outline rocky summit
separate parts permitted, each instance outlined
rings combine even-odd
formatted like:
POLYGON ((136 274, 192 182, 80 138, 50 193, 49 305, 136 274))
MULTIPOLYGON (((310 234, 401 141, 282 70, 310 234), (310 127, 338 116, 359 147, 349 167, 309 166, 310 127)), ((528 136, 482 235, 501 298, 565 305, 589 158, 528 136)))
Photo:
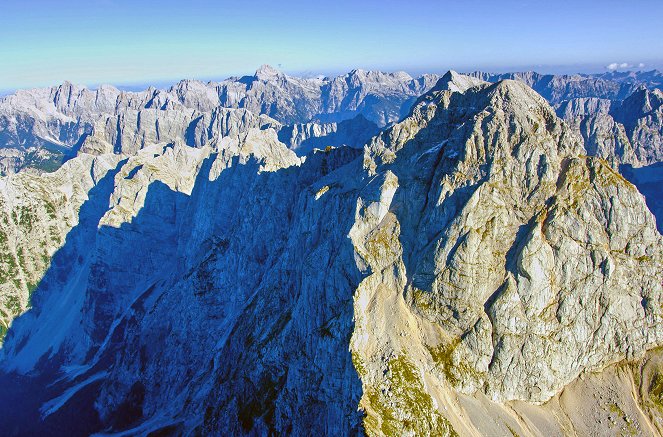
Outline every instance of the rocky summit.
POLYGON ((168 89, 129 93, 106 86, 93 90, 66 84, 55 88, 19 92, 0 100, 0 131, 6 176, 0 177, 0 288, 0 429, 3 435, 445 435, 477 436, 658 435, 663 433, 663 253, 660 179, 663 98, 655 75, 615 77, 461 74, 451 71, 442 76, 356 71, 336 78, 294 78, 266 65, 253 75, 209 84, 186 80, 168 89), (60 150, 52 169, 25 166, 27 152, 60 150))

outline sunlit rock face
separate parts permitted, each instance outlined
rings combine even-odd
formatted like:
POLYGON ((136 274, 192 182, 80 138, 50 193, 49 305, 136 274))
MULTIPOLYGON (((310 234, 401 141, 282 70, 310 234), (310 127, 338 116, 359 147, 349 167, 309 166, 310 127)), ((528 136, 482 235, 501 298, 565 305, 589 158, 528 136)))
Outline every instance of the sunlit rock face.
MULTIPOLYGON (((13 262, 3 259, 2 318, 9 329, 0 353, 0 376, 9 395, 0 397, 0 423, 23 434, 58 433, 196 434, 471 435, 550 435, 610 433, 612 422, 645 435, 660 432, 659 347, 663 342, 662 303, 663 242, 643 196, 603 157, 596 157, 577 128, 562 121, 546 100, 522 82, 506 80, 494 84, 450 71, 395 119, 320 120, 285 129, 282 124, 295 104, 260 116, 247 109, 216 109, 215 93, 197 83, 178 84, 178 102, 155 99, 154 106, 183 106, 167 113, 134 107, 96 124, 76 156, 51 175, 18 174, 1 179, 4 243, 13 262), (317 147, 319 139, 335 133, 352 147, 317 147), (370 128, 403 118, 375 135, 360 149, 357 144, 370 128), (303 145, 311 148, 301 157, 292 151, 303 145)), ((234 81, 237 90, 251 82, 258 102, 278 86, 299 102, 290 77, 264 66, 251 78, 234 81)), ((357 70, 331 87, 342 91, 361 83, 384 82, 396 88, 410 79, 400 73, 385 77, 357 70)), ((602 113, 604 102, 575 102, 569 114, 602 113)), ((600 149, 614 155, 617 139, 600 149)))
MULTIPOLYGON (((637 343, 641 352, 660 342, 660 280, 661 239, 637 189, 599 159, 586 157, 580 137, 573 134, 541 97, 524 85, 510 80, 493 85, 478 85, 462 92, 434 91, 421 100, 410 117, 376 138, 365 150, 365 166, 376 175, 374 185, 377 193, 368 201, 360 201, 366 214, 360 214, 353 235, 365 265, 380 280, 367 279, 366 301, 372 301, 371 293, 384 292, 385 268, 396 293, 406 302, 405 314, 416 313, 426 321, 410 319, 411 335, 389 340, 386 346, 399 356, 414 349, 412 337, 422 338, 417 358, 433 368, 436 358, 449 360, 438 364, 462 392, 481 390, 494 400, 546 401, 586 368, 598 368, 632 354, 637 343)), ((380 322, 356 338, 385 338, 380 322)), ((364 359, 380 359, 386 352, 378 348, 364 359)), ((392 330, 408 332, 405 325, 392 330)))

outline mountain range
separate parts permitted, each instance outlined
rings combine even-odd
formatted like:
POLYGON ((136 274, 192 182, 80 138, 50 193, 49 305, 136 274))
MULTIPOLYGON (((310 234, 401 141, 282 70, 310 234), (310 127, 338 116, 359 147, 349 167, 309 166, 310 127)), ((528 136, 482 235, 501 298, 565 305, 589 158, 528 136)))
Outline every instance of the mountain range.
POLYGON ((0 427, 5 435, 281 435, 660 435, 663 431, 663 265, 661 169, 663 154, 663 76, 659 72, 556 76, 532 73, 423 75, 356 71, 334 78, 300 79, 264 65, 253 75, 211 84, 184 80, 169 89, 127 93, 106 85, 94 91, 67 83, 53 88, 21 91, 0 100, 0 136, 3 176, 0 180, 0 378, 5 393, 0 396, 0 427))

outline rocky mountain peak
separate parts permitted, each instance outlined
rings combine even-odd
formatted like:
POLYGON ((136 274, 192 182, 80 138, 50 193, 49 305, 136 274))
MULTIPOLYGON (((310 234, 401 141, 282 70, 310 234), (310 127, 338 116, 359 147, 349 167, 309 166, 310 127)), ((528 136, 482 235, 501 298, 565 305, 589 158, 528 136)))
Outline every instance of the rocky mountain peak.
POLYGON ((640 86, 628 97, 622 102, 622 109, 634 116, 641 117, 648 113, 654 111, 663 106, 663 93, 659 90, 655 90, 651 91, 644 86, 640 86))
POLYGON ((521 81, 509 79, 505 79, 489 86, 486 89, 486 93, 489 99, 492 104, 498 106, 502 104, 507 104, 513 110, 519 112, 526 112, 536 108, 554 115, 554 110, 548 101, 530 87, 521 81))
MULTIPOLYGON (((360 216, 351 234, 364 268, 372 273, 357 301, 372 303, 362 307, 355 351, 379 373, 379 356, 398 356, 413 350, 412 342, 441 327, 444 333, 440 349, 423 345, 421 356, 410 355, 413 361, 450 360, 459 373, 451 378, 464 393, 482 392, 495 400, 547 401, 585 370, 598 369, 627 357, 642 356, 647 349, 663 340, 663 313, 657 304, 642 306, 642 297, 659 299, 662 240, 637 190, 600 159, 586 157, 581 138, 557 117, 548 102, 520 81, 504 80, 490 86, 478 85, 461 91, 434 90, 422 98, 410 115, 375 139, 364 154, 364 165, 373 180, 360 204, 370 212, 360 216), (360 336, 376 333, 374 338, 383 338, 379 314, 386 309, 372 307, 385 275, 393 275, 389 281, 432 326, 422 322, 401 341, 394 336, 369 347, 360 336), (380 246, 379 256, 371 247, 386 228, 396 235, 380 246), (616 202, 624 206, 617 219, 606 206, 616 202), (634 237, 643 253, 628 250, 634 237), (641 322, 653 328, 644 332, 634 327, 641 322), (616 346, 624 339, 640 348, 616 346), (568 289, 558 281, 563 280, 576 285, 568 289), (596 307, 579 302, 604 302, 596 307), (627 203, 639 211, 627 212, 627 203)), ((363 388, 380 390, 380 384, 363 388)), ((399 316, 408 321, 407 310, 399 316)))

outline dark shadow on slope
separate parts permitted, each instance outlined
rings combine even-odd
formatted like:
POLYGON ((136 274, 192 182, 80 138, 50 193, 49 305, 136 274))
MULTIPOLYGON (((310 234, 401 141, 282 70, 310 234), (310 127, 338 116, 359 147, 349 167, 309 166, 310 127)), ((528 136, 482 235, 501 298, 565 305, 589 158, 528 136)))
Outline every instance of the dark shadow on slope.
POLYGON ((56 301, 54 293, 67 294, 62 285, 91 260, 84 293, 81 325, 71 329, 83 329, 92 341, 83 363, 89 366, 68 379, 62 371, 62 364, 71 364, 71 349, 66 346, 50 358, 44 357, 29 375, 1 372, 0 381, 10 395, 0 396, 0 433, 4 435, 86 435, 98 431, 116 431, 134 428, 156 411, 179 411, 183 418, 206 414, 204 428, 211 433, 257 433, 270 429, 283 433, 305 427, 325 432, 323 417, 330 417, 337 429, 347 433, 360 428, 361 416, 357 409, 362 385, 353 367, 348 344, 353 328, 353 293, 361 278, 354 264, 352 244, 346 236, 354 218, 356 193, 330 193, 328 204, 315 204, 311 185, 327 173, 355 159, 360 152, 345 148, 311 155, 303 166, 258 173, 259 161, 234 161, 215 181, 209 181, 212 158, 204 163, 191 196, 173 191, 162 183, 151 183, 143 207, 131 221, 118 227, 96 226, 107 209, 115 172, 110 174, 94 188, 89 201, 82 206, 79 225, 72 230, 37 289, 32 310, 17 319, 7 335, 5 354, 11 358, 35 338, 25 338, 46 318, 56 301), (39 411, 43 404, 105 370, 109 375, 76 392, 60 409, 42 421, 39 411), (183 399, 171 397, 179 390, 193 391, 192 396, 212 390, 202 405, 177 404, 183 399), (100 417, 93 403, 114 398, 113 403, 103 405, 104 414, 100 417), (216 343, 226 334, 228 339, 221 346, 216 343), (292 380, 294 374, 306 380, 292 380), (328 399, 327 405, 315 399, 328 399))
MULTIPOLYGON (((29 340, 30 326, 39 322, 41 314, 48 311, 46 304, 56 296, 63 294, 62 286, 66 281, 81 265, 85 253, 79 253, 79 248, 91 249, 94 245, 97 224, 108 208, 108 200, 113 188, 114 177, 126 160, 122 161, 114 170, 110 170, 89 192, 89 200, 82 205, 79 211, 79 223, 68 233, 64 246, 53 255, 50 265, 31 297, 31 310, 14 320, 8 332, 1 352, 4 360, 20 352, 29 340)), ((47 432, 52 435, 68 435, 68 430, 62 422, 41 422, 38 410, 42 403, 58 395, 61 389, 49 386, 55 379, 66 356, 66 351, 62 351, 49 359, 42 358, 28 376, 0 370, 0 387, 3 387, 3 394, 0 398, 0 435, 37 435, 47 432)), ((80 424, 81 436, 92 430, 86 427, 87 423, 93 425, 98 420, 92 407, 80 404, 77 408, 80 414, 68 417, 71 421, 80 424)), ((71 435, 78 435, 73 429, 71 435)), ((0 363, 0 369, 5 366, 0 363)), ((86 389, 83 394, 89 394, 86 389)))
MULTIPOLYGON (((83 364, 91 367, 71 379, 62 370, 63 366, 82 363, 72 361, 71 351, 76 346, 65 342, 59 349, 42 350, 43 355, 30 373, 24 376, 11 371, 0 373, 0 380, 12 395, 0 397, 0 430, 2 435, 41 435, 84 436, 107 428, 107 424, 99 417, 94 405, 104 381, 91 383, 75 393, 59 410, 45 418, 41 417, 40 410, 46 402, 55 398, 98 373, 112 368, 116 353, 122 352, 127 322, 121 315, 122 310, 138 311, 154 287, 136 289, 144 274, 169 266, 170 251, 166 250, 176 234, 173 211, 182 205, 185 195, 171 190, 162 182, 154 182, 149 187, 145 205, 131 222, 122 224, 119 228, 107 226, 98 227, 99 220, 106 213, 115 175, 125 160, 90 191, 90 200, 81 207, 79 224, 68 233, 64 246, 53 256, 50 266, 33 295, 32 309, 15 320, 8 332, 3 351, 10 361, 33 341, 48 340, 43 338, 27 338, 45 320, 48 324, 48 314, 58 303, 58 293, 66 297, 65 282, 80 272, 86 272, 84 265, 89 258, 91 264, 84 289, 78 291, 84 317, 72 328, 86 331, 84 335, 75 335, 74 339, 89 339, 91 343, 83 364), (137 268, 114 273, 107 270, 108 257, 115 259, 140 259, 141 255, 150 261, 137 268), (126 236, 139 231, 144 237, 137 245, 127 244, 126 236), (11 405, 21 405, 19 415, 11 405), (137 249, 146 250, 138 255, 137 249), (115 319, 121 322, 113 326, 115 319)), ((137 413, 125 403, 118 405, 118 413, 111 416, 112 423, 127 424, 137 413)))
MULTIPOLYGON (((214 234, 225 242, 226 254, 240 255, 236 262, 250 273, 249 278, 234 274, 225 262, 214 261, 195 273, 204 284, 217 277, 230 275, 233 284, 244 284, 242 294, 247 297, 236 310, 234 322, 228 328, 226 340, 219 346, 208 366, 214 387, 207 399, 202 434, 257 434, 303 432, 323 433, 333 429, 345 434, 360 427, 361 419, 357 407, 361 394, 361 384, 353 366, 348 344, 353 328, 353 295, 361 277, 354 264, 352 245, 347 235, 353 223, 356 193, 330 193, 326 201, 316 201, 310 185, 334 169, 356 158, 360 152, 345 148, 327 153, 320 152, 310 155, 304 165, 257 177, 247 184, 259 193, 250 201, 267 207, 258 213, 243 198, 238 205, 240 214, 228 213, 224 219, 228 226, 223 226, 214 234), (264 202, 261 187, 272 186, 269 205, 264 202), (250 233, 261 236, 239 235, 250 222, 250 233), (237 245, 249 245, 244 254, 237 245)), ((235 209, 233 189, 225 187, 243 177, 221 174, 211 193, 201 184, 201 194, 192 193, 192 198, 201 195, 217 204, 230 202, 228 209, 235 209)), ((213 297, 204 292, 202 297, 208 306, 213 297)), ((332 183, 336 175, 330 174, 326 178, 332 183)))
POLYGON ((62 164, 76 157, 81 149, 85 141, 92 133, 92 128, 84 132, 76 142, 64 155, 62 162, 62 164))
POLYGON ((645 196, 646 203, 649 209, 654 215, 656 219, 657 228, 660 233, 663 233, 663 163, 656 163, 643 167, 635 168, 630 165, 621 165, 619 171, 628 181, 635 185, 640 192, 645 196))

